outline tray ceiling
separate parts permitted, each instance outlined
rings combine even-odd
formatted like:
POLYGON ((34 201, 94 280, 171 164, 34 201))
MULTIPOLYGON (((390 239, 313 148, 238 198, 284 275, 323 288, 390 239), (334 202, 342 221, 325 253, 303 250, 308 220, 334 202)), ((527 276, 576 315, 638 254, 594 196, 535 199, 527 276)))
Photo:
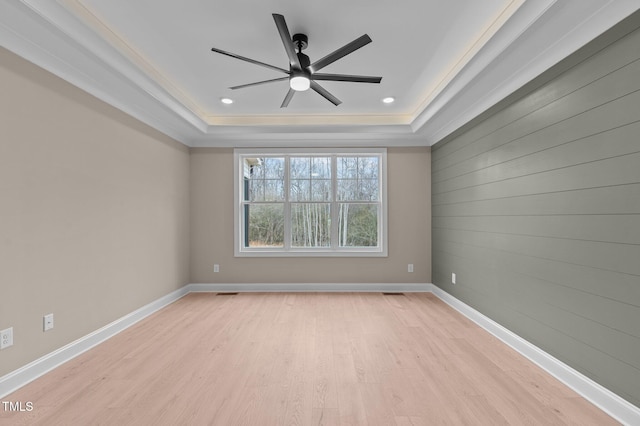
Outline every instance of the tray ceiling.
POLYGON ((464 0, 448 1, 400 0, 395 2, 270 0, 225 2, 129 0, 24 0, 0 4, 0 38, 2 45, 189 146, 255 146, 327 143, 338 145, 431 145, 639 8, 637 2, 589 0, 464 0), (233 91, 228 87, 283 76, 275 71, 211 52, 211 46, 287 69, 288 61, 271 14, 284 14, 291 33, 306 33, 310 41, 305 52, 313 62, 365 33, 374 41, 325 68, 322 72, 383 76, 381 84, 321 81, 321 85, 344 102, 336 107, 313 91, 296 93, 288 108, 279 108, 288 88, 287 80, 233 91), (230 106, 219 102, 223 97, 234 99, 230 106), (393 104, 382 103, 383 97, 395 97, 393 104))

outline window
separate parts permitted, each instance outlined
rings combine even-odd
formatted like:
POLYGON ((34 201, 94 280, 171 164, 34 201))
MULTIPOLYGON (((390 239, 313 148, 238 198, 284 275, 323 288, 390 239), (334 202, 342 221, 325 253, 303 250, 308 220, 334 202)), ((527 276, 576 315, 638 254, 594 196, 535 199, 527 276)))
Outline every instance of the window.
POLYGON ((257 150, 237 149, 234 154, 235 166, 235 256, 386 256, 386 149, 341 149, 257 150))

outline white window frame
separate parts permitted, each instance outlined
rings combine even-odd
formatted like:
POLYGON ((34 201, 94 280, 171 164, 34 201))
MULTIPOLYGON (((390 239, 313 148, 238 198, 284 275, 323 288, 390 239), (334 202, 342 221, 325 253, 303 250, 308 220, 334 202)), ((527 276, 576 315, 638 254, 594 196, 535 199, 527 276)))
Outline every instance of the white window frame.
MULTIPOLYGON (((388 215, 387 196, 387 152, 386 148, 270 148, 236 148, 234 152, 234 256, 239 257, 388 257, 387 219, 388 215), (301 248, 285 246, 281 248, 261 247, 244 247, 243 205, 243 169, 242 162, 245 157, 280 156, 311 156, 315 155, 334 156, 350 155, 357 156, 377 156, 379 160, 379 186, 381 205, 378 223, 378 247, 307 247, 301 248)), ((289 210, 286 206, 289 202, 288 171, 285 167, 285 211, 289 210)), ((289 215, 285 213, 285 239, 290 238, 290 234, 287 230, 290 225, 289 215)), ((332 175, 334 194, 336 177, 334 171, 332 175)), ((334 197, 331 202, 332 205, 339 203, 334 197)))

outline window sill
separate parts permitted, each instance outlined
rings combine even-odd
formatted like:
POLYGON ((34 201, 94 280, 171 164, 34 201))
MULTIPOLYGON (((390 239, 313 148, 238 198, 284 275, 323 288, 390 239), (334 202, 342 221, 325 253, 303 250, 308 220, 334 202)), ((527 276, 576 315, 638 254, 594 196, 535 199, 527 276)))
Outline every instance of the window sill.
POLYGON ((236 257, 305 257, 345 257, 349 258, 370 257, 388 257, 387 251, 379 249, 371 250, 365 250, 357 249, 345 251, 323 250, 298 250, 280 251, 265 249, 266 250, 257 249, 236 251, 234 255, 236 257))

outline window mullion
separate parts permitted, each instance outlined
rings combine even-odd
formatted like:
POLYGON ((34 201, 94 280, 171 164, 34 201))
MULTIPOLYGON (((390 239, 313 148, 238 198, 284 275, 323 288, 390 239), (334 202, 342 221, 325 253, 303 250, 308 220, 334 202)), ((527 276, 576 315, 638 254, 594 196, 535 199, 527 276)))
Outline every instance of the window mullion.
POLYGON ((382 244, 386 244, 384 236, 384 230, 386 226, 383 222, 386 220, 386 216, 382 211, 383 205, 387 205, 383 200, 383 194, 382 192, 384 188, 382 181, 383 179, 382 177, 384 172, 383 165, 383 160, 382 156, 378 156, 378 194, 377 199, 378 221, 378 247, 382 247, 382 244))
POLYGON ((291 214, 290 191, 290 156, 285 154, 284 159, 284 250, 288 252, 291 248, 291 214))
POLYGON ((339 246, 339 238, 338 234, 339 230, 338 225, 338 213, 339 211, 337 199, 337 155, 331 155, 331 195, 330 208, 331 218, 330 237, 331 243, 330 245, 332 250, 337 250, 339 246))

